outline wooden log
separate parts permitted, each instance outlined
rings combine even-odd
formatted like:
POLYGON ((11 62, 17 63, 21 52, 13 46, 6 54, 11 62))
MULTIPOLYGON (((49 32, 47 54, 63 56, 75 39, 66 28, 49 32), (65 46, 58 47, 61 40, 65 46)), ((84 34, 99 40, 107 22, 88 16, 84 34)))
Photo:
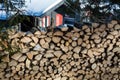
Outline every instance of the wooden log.
POLYGON ((50 37, 46 37, 45 40, 46 42, 50 43, 51 42, 51 38, 50 37))
POLYGON ((33 40, 31 38, 27 37, 23 37, 21 40, 22 43, 29 43, 33 40))
POLYGON ((107 48, 107 52, 110 52, 113 48, 113 44, 109 44, 109 47, 107 48))
POLYGON ((24 71, 19 71, 18 74, 19 76, 23 76, 24 75, 24 71))
POLYGON ((77 46, 77 42, 75 41, 73 41, 71 45, 73 46, 71 47, 76 47, 77 46))
POLYGON ((45 39, 40 39, 40 43, 39 41, 40 45, 44 45, 46 43, 45 39))
POLYGON ((28 56, 21 56, 18 60, 18 62, 24 62, 27 57, 28 56))
POLYGON ((67 46, 65 46, 62 44, 61 46, 60 44, 60 48, 63 50, 61 51, 68 52, 68 50, 69 50, 67 46))
POLYGON ((39 54, 35 56, 34 59, 38 61, 41 60, 42 56, 42 54, 39 54))
POLYGON ((31 69, 30 64, 31 66, 31 62, 28 58, 25 63, 26 67, 26 68, 31 69))
POLYGON ((7 67, 7 63, 1 62, 0 65, 0 69, 4 69, 3 70, 7 67))
POLYGON ((19 63, 17 61, 13 60, 12 60, 7 64, 10 66, 15 66, 19 63))
POLYGON ((54 55, 59 58, 63 53, 62 51, 54 51, 54 55))
POLYGON ((69 28, 68 27, 65 27, 61 28, 61 31, 65 32, 66 30, 67 32, 69 28))
POLYGON ((73 53, 74 52, 79 54, 81 50, 81 47, 77 46, 73 49, 73 53))
POLYGON ((89 26, 86 25, 82 26, 82 30, 88 29, 88 27, 89 26))
POLYGON ((52 37, 52 41, 55 43, 59 43, 61 39, 60 37, 52 37))
POLYGON ((91 67, 93 70, 96 69, 97 66, 96 63, 93 63, 91 67))
POLYGON ((77 44, 80 45, 81 45, 83 41, 82 40, 80 37, 77 41, 77 44))
POLYGON ((39 40, 38 38, 33 36, 34 37, 31 37, 35 44, 37 44, 39 40))
POLYGON ((33 71, 38 71, 39 70, 39 66, 34 66, 32 67, 33 71))
POLYGON ((63 32, 61 31, 56 31, 54 34, 54 36, 63 36, 63 32))

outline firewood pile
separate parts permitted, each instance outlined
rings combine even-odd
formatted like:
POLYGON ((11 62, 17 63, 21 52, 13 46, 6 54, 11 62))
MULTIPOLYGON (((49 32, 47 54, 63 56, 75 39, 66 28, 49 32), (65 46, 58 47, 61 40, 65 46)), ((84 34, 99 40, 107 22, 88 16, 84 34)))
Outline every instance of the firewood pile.
MULTIPOLYGON (((50 32, 43 32, 37 31, 33 33, 15 32, 9 33, 9 37, 13 46, 19 46, 20 50, 20 52, 18 52, 11 56, 7 56, 3 58, 1 63, 0 64, 0 80, 119 80, 120 78, 120 24, 119 24, 114 20, 107 24, 103 24, 93 23, 91 28, 90 26, 85 25, 80 29, 74 28, 70 32, 69 28, 65 27, 58 31, 50 32)), ((0 47, 1 50, 3 48, 1 47, 0 47)))

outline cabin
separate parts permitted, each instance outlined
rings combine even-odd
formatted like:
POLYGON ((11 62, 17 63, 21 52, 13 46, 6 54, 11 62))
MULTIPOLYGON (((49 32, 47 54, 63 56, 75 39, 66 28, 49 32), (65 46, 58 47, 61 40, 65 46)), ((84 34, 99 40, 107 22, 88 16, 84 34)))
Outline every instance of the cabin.
MULTIPOLYGON (((30 28, 35 26, 40 28, 40 27, 44 28, 57 27, 58 27, 64 24, 65 20, 65 18, 64 18, 66 14, 66 11, 65 13, 64 8, 67 8, 66 4, 67 6, 66 0, 44 0, 46 1, 42 0, 25 0, 25 3, 26 7, 20 9, 24 12, 20 15, 22 16, 26 16, 29 17, 30 21, 26 20, 25 20, 21 23, 18 25, 21 26, 21 30, 22 30, 26 31, 32 29, 30 28)), ((4 13, 4 16, 1 17, 0 15, 0 19, 5 19, 3 20, 7 19, 7 18, 4 13)))

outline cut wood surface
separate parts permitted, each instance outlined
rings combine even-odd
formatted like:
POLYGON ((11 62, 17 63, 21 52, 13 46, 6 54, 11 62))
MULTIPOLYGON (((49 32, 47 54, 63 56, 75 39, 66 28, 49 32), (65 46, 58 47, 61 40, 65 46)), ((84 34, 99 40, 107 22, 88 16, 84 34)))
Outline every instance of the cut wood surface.
POLYGON ((10 55, 9 56, 7 51, 6 53, 1 45, 0 48, 0 55, 1 55, 5 53, 7 54, 1 59, 0 68, 0 80, 119 80, 120 78, 119 76, 120 70, 120 25, 117 21, 114 20, 109 23, 104 24, 92 23, 92 26, 84 25, 80 29, 76 28, 71 29, 68 27, 61 28, 61 30, 56 30, 52 32, 51 31, 47 32, 45 32, 37 31, 33 33, 18 32, 12 31, 15 33, 9 33, 10 41, 12 45, 16 47, 17 45, 20 49, 20 52, 10 55))

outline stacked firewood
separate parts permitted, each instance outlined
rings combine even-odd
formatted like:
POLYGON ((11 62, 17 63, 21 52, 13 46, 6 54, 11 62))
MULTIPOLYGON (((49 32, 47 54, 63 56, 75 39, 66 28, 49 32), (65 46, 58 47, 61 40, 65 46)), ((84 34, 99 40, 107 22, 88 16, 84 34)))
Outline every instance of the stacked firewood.
MULTIPOLYGON (((0 65, 0 80, 119 80, 120 78, 120 24, 118 24, 118 22, 114 20, 107 24, 102 24, 94 23, 90 26, 85 25, 81 27, 81 30, 74 27, 71 31, 68 27, 65 27, 58 31, 50 32, 43 32, 37 31, 33 33, 27 32, 28 33, 18 32, 10 33, 9 37, 11 40, 11 45, 15 46, 19 46, 20 50, 20 52, 18 52, 11 56, 3 58, 2 61, 3 61, 0 65)), ((1 50, 3 48, 1 47, 0 47, 1 50)))

